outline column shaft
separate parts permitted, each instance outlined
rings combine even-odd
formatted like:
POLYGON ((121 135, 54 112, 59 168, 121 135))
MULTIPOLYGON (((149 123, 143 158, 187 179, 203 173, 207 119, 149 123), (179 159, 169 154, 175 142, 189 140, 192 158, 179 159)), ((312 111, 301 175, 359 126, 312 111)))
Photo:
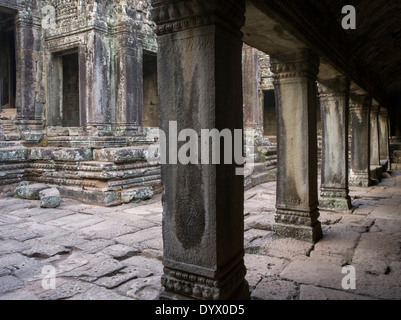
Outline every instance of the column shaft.
POLYGON ((276 59, 272 59, 272 70, 275 75, 274 81, 277 109, 277 155, 278 159, 276 207, 275 223, 273 227, 275 234, 293 237, 314 242, 318 241, 322 235, 321 226, 318 220, 317 167, 317 147, 316 114, 317 103, 316 94, 316 77, 319 67, 319 57, 307 49, 293 53, 282 55, 276 59))
POLYGON ((372 100, 368 95, 352 95, 350 101, 351 127, 351 165, 349 181, 350 185, 367 187, 371 185, 370 172, 370 111, 372 100))
POLYGON ((348 124, 349 102, 349 81, 345 78, 337 78, 332 80, 319 84, 320 103, 322 123, 322 157, 320 198, 319 203, 320 207, 340 210, 352 208, 349 195, 348 180, 348 124))
POLYGON ((388 161, 388 167, 390 164, 389 139, 389 120, 388 113, 387 109, 386 109, 382 107, 380 108, 379 119, 379 135, 380 143, 379 141, 380 151, 380 159, 383 160, 388 161))
POLYGON ((370 113, 370 165, 372 166, 379 167, 380 165, 380 156, 379 135, 379 125, 378 121, 379 109, 380 109, 379 105, 372 105, 370 113))

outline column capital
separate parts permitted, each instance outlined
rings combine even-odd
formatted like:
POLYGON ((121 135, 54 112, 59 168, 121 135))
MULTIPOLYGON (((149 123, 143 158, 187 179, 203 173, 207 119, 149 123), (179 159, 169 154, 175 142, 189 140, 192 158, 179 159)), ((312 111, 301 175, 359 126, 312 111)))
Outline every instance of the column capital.
POLYGON ((271 57, 271 71, 275 74, 274 77, 275 80, 290 78, 301 77, 307 77, 316 80, 319 69, 319 56, 310 49, 303 49, 295 51, 289 52, 282 54, 278 57, 271 57))
POLYGON ((245 22, 245 6, 244 1, 226 0, 213 1, 197 0, 152 0, 151 20, 156 23, 155 33, 159 36, 162 35, 208 25, 219 25, 232 32, 241 28, 245 22))
POLYGON ((388 116, 389 114, 388 109, 384 108, 386 107, 380 106, 379 115, 382 116, 388 116))
POLYGON ((334 97, 340 95, 344 95, 348 96, 349 94, 350 86, 350 82, 348 78, 344 76, 340 76, 335 78, 327 80, 319 80, 318 85, 319 98, 329 98, 334 97))
POLYGON ((375 104, 372 104, 370 110, 371 114, 375 114, 373 115, 378 116, 380 111, 380 106, 375 104))
POLYGON ((358 95, 354 94, 350 94, 350 111, 369 111, 372 105, 372 98, 367 94, 358 95))

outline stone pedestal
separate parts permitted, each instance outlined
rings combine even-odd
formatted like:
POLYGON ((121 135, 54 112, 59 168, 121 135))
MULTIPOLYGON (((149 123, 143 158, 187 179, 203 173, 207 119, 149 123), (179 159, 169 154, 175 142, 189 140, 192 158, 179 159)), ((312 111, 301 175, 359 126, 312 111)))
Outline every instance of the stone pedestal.
MULTIPOLYGON (((163 197, 163 254, 164 274, 162 278, 164 289, 160 299, 249 299, 249 287, 244 277, 246 272, 243 260, 244 251, 243 234, 244 230, 243 209, 244 193, 243 176, 236 174, 236 164, 173 164, 172 155, 178 156, 167 140, 167 164, 162 165, 163 197)), ((157 24, 156 33, 158 37, 159 52, 158 57, 158 86, 160 101, 160 127, 168 137, 178 134, 170 126, 170 122, 176 123, 178 132, 184 129, 193 129, 199 137, 203 130, 243 129, 241 66, 242 45, 240 29, 244 21, 244 1, 231 0, 217 1, 180 1, 153 0, 152 20, 157 24)), ((212 145, 209 144, 209 163, 211 163, 212 145)), ((178 142, 178 151, 184 143, 185 142, 178 142)))
POLYGON ((316 115, 317 102, 316 95, 316 78, 319 68, 319 57, 310 50, 303 50, 281 55, 276 58, 272 57, 272 71, 275 75, 274 83, 276 96, 277 112, 277 155, 278 159, 276 209, 275 222, 273 229, 276 235, 292 237, 313 242, 317 242, 322 236, 321 226, 319 221, 317 183, 317 148, 316 115))
POLYGON ((346 78, 342 77, 327 81, 319 83, 320 104, 322 121, 322 158, 321 181, 319 207, 340 210, 347 210, 352 207, 349 195, 348 180, 348 124, 349 102, 349 82, 346 78))
POLYGON ((367 187, 372 184, 370 177, 370 111, 372 100, 368 95, 351 95, 350 104, 351 126, 351 164, 349 181, 349 185, 367 187))

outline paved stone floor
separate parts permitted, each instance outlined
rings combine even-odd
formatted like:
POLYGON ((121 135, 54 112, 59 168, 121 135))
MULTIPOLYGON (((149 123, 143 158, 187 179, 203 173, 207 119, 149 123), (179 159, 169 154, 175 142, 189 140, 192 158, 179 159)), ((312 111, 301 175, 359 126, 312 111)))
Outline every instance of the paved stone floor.
MULTIPOLYGON (((150 201, 110 208, 88 205, 69 199, 63 199, 61 206, 56 209, 39 208, 39 201, 0 197, 0 299, 155 299, 161 289, 160 280, 162 272, 161 208, 160 195, 150 201)), ((401 299, 401 171, 395 171, 385 177, 379 185, 368 188, 350 188, 354 209, 347 213, 338 213, 320 210, 324 238, 315 245, 294 239, 273 237, 271 230, 274 217, 275 183, 268 183, 252 188, 245 193, 245 263, 248 270, 247 279, 250 285, 252 299, 401 299), (343 289, 342 282, 353 283, 347 280, 351 273, 342 273, 343 266, 354 266, 356 289, 343 289)))

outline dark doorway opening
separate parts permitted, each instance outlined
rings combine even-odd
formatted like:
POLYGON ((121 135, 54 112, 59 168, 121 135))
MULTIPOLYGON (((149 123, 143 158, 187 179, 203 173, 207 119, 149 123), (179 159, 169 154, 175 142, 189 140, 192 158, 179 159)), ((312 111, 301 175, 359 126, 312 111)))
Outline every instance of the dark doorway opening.
POLYGON ((63 81, 62 86, 62 107, 62 115, 63 127, 80 127, 80 119, 79 96, 79 74, 78 53, 73 53, 71 54, 63 55, 62 58, 63 81))
POLYGON ((16 88, 16 69, 15 36, 15 30, 14 15, 12 14, 4 13, 0 11, 0 82, 0 104, 1 110, 15 108, 16 88))
POLYGON ((277 132, 276 124, 276 120, 275 95, 274 90, 268 90, 264 91, 264 107, 263 111, 264 117, 263 127, 264 131, 264 136, 276 136, 277 132))
POLYGON ((157 58, 156 54, 146 53, 144 51, 143 56, 143 104, 142 121, 144 127, 159 127, 158 120, 158 99, 157 76, 157 58))

